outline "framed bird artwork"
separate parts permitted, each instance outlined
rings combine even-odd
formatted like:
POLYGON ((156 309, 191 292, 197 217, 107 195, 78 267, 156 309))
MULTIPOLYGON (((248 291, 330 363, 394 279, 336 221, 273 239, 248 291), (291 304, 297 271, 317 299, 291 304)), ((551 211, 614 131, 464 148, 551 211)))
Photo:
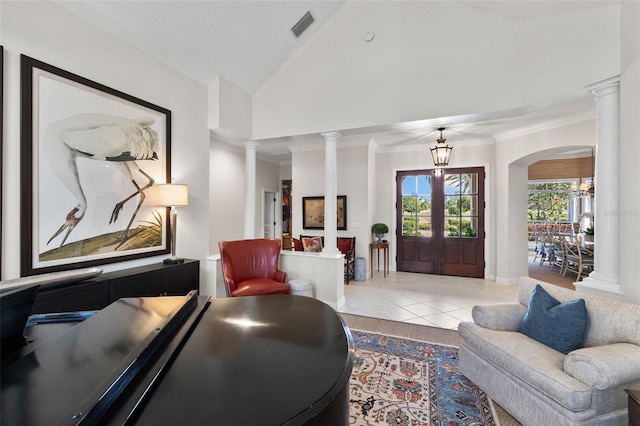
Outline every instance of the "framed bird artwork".
POLYGON ((169 253, 167 208, 158 206, 154 183, 168 183, 170 175, 170 147, 171 111, 21 54, 21 87, 22 109, 21 138, 21 212, 22 276, 93 266, 169 253))

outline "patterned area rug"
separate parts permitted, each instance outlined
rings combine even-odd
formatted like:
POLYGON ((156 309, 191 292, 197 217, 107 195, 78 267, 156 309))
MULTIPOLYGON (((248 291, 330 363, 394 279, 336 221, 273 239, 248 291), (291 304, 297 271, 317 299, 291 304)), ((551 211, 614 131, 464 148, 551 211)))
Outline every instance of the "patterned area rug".
POLYGON ((487 396, 458 371, 458 348, 360 331, 351 329, 355 346, 354 366, 350 381, 350 424, 362 426, 393 425, 403 426, 434 425, 496 425, 487 396))

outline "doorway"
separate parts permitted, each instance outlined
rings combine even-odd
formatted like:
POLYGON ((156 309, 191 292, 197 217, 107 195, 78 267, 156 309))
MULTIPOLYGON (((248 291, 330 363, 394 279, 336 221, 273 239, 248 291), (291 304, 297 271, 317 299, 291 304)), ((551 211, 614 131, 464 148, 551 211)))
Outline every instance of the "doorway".
POLYGON ((397 172, 396 180, 397 184, 397 270, 401 271, 480 278, 484 278, 484 185, 485 173, 482 167, 471 168, 418 170, 397 172))
POLYGON ((276 191, 268 190, 263 190, 263 238, 276 238, 277 232, 277 198, 278 194, 276 191))

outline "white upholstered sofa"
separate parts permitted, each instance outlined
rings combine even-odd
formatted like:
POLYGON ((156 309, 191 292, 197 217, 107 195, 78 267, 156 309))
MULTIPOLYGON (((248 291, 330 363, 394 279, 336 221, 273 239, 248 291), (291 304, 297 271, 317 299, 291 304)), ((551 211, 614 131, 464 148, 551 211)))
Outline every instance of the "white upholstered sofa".
POLYGON ((640 389, 640 305, 619 302, 608 298, 587 295, 524 277, 520 279, 518 301, 513 303, 474 306, 473 311, 473 322, 462 322, 458 328, 461 339, 459 358, 459 370, 496 402, 524 425, 628 425, 626 388, 640 389), (540 284, 551 296, 562 303, 581 298, 585 300, 588 316, 588 326, 582 347, 566 355, 517 331, 520 321, 527 311, 528 303, 536 284, 540 284))

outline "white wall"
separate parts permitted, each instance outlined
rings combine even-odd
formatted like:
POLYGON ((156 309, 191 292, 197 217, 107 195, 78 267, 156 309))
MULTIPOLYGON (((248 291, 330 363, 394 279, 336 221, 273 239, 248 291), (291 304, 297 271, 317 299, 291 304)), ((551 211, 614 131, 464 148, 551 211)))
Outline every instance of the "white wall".
POLYGON ((637 256, 637 247, 640 240, 640 173, 638 173, 638 162, 640 155, 640 2, 634 1, 625 1, 622 7, 622 24, 623 42, 621 47, 622 53, 621 91, 620 172, 620 229, 621 233, 620 238, 620 272, 621 288, 627 300, 640 304, 640 263, 637 256))
MULTIPOLYGON (((324 152, 322 149, 323 143, 319 135, 318 150, 310 151, 296 151, 292 152, 292 179, 291 214, 291 236, 298 238, 301 233, 310 234, 309 230, 303 230, 302 209, 302 197, 315 196, 319 196, 324 194, 324 152)), ((323 233, 314 231, 312 235, 320 235, 323 233)), ((338 188, 338 194, 343 195, 340 188, 338 188)))
POLYGON ((217 77, 208 88, 208 102, 209 106, 208 123, 210 129, 222 129, 229 136, 246 140, 251 140, 252 115, 251 96, 243 91, 232 83, 221 77, 217 77))
MULTIPOLYGON (((210 183, 209 194, 209 217, 210 223, 209 234, 209 254, 219 254, 218 241, 244 239, 244 224, 245 202, 244 198, 245 190, 245 156, 244 152, 230 150, 222 147, 213 138, 209 154, 210 171, 209 176, 210 183)), ((280 191, 280 166, 260 160, 256 160, 256 197, 255 228, 257 236, 261 238, 263 229, 262 220, 262 189, 280 191)))
POLYGON ((291 180, 292 178, 292 167, 290 163, 289 164, 281 165, 280 168, 280 180, 291 180))
MULTIPOLYGON (((17 278, 20 273, 20 109, 20 54, 24 54, 168 109, 172 111, 172 173, 177 182, 189 185, 189 206, 179 209, 177 254, 182 257, 192 258, 201 260, 201 279, 205 279, 203 262, 208 254, 208 242, 201 234, 208 234, 209 139, 207 127, 207 88, 158 61, 143 54, 138 50, 83 21, 51 2, 1 2, 0 38, 5 50, 5 105, 3 238, 3 279, 17 278)), ((106 271, 142 264, 162 261, 160 256, 104 266, 106 271)))
MULTIPOLYGON (((454 148, 449 167, 484 167, 486 172, 485 187, 485 228, 486 232, 485 249, 485 278, 507 284, 517 282, 518 276, 527 275, 527 245, 526 208, 527 166, 544 157, 571 147, 579 148, 595 146, 595 120, 588 120, 517 136, 487 144, 475 144, 463 138, 448 141, 454 148)), ((370 228, 371 224, 379 221, 389 225, 390 259, 390 270, 396 270, 395 256, 397 252, 395 236, 397 226, 395 209, 396 193, 395 174, 401 170, 416 170, 433 168, 433 162, 428 148, 390 151, 375 150, 375 140, 367 148, 338 149, 338 193, 348 195, 348 231, 338 231, 338 235, 356 235, 358 243, 356 252, 359 257, 369 258, 368 245, 372 238, 370 228)), ((303 151, 293 153, 293 235, 306 234, 322 235, 322 232, 311 232, 302 230, 302 197, 324 194, 324 151, 303 151)))
MULTIPOLYGON (((621 74, 622 137, 622 152, 627 154, 621 164, 621 186, 630 186, 631 192, 640 185, 630 183, 625 174, 637 175, 635 169, 624 161, 638 158, 638 27, 637 1, 535 19, 514 21, 455 2, 348 2, 254 95, 253 138, 332 131, 475 113, 495 113, 503 110, 536 107, 584 93, 586 86, 621 74), (375 39, 368 44, 362 40, 366 31, 375 31, 375 39)), ((595 145, 595 128, 592 122, 579 129, 567 123, 561 130, 545 131, 499 141, 493 154, 479 157, 489 158, 491 199, 488 205, 487 277, 505 283, 516 282, 519 275, 526 275, 526 226, 520 226, 527 216, 515 217, 526 203, 521 194, 526 185, 526 166, 565 147, 587 147, 595 145)), ((371 221, 393 222, 391 169, 401 167, 418 168, 431 162, 426 151, 400 160, 390 159, 387 165, 379 152, 375 161, 376 179, 368 202, 375 207, 370 214, 371 221)), ((481 161, 472 155, 462 161, 467 149, 454 150, 454 160, 465 164, 481 161)), ((625 200, 631 216, 627 221, 637 221, 639 205, 625 200)), ((629 250, 631 242, 625 234, 622 244, 629 250)), ((631 268, 627 276, 637 276, 637 269, 631 268)), ((294 169, 306 167, 294 162, 294 169)))
POLYGON ((369 213, 368 204, 369 187, 370 183, 368 179, 368 150, 366 146, 360 147, 338 149, 337 158, 338 195, 347 195, 347 209, 348 217, 347 223, 348 229, 344 231, 338 231, 338 236, 356 236, 356 257, 368 257, 368 247, 371 240, 371 223, 368 218, 369 213))
MULTIPOLYGON (((449 167, 484 167, 486 172, 485 187, 485 228, 486 232, 485 249, 485 278, 502 283, 516 283, 518 276, 527 275, 527 241, 526 206, 527 166, 541 158, 569 147, 583 148, 595 145, 595 120, 587 120, 537 132, 513 137, 487 144, 471 144, 466 139, 450 140, 454 148, 449 167)), ((390 270, 396 269, 395 256, 397 252, 395 236, 397 226, 395 209, 396 193, 396 171, 428 169, 434 167, 428 148, 390 151, 376 150, 374 140, 367 148, 338 149, 338 194, 348 196, 348 231, 338 231, 338 235, 357 235, 357 255, 369 261, 368 245, 372 238, 370 228, 372 223, 380 221, 389 225, 390 259, 390 270)), ((313 232, 302 230, 301 201, 302 196, 322 195, 324 184, 324 151, 305 151, 293 153, 293 235, 306 234, 323 235, 321 231, 313 232)))
POLYGON ((521 107, 570 94, 588 84, 603 80, 619 73, 619 5, 527 21, 514 21, 481 11, 460 2, 348 2, 253 95, 253 137, 257 139, 284 135, 323 132, 473 113, 486 113, 521 107), (369 44, 362 39, 366 31, 375 31, 375 38, 369 44))
POLYGON ((516 35, 517 68, 519 91, 523 94, 522 105, 533 103, 543 102, 573 90, 580 90, 588 85, 619 74, 620 70, 620 37, 619 22, 620 6, 594 8, 582 11, 522 21, 518 23, 516 35))
POLYGON ((244 234, 243 228, 244 224, 245 161, 243 153, 228 150, 212 144, 209 155, 210 173, 210 179, 209 199, 210 207, 209 220, 210 224, 209 231, 209 254, 219 254, 218 241, 242 239, 244 234))
POLYGON ((496 149, 496 202, 495 206, 496 224, 495 232, 496 244, 496 283, 515 284, 521 275, 528 275, 527 252, 527 225, 526 210, 527 166, 543 158, 571 147, 580 148, 596 146, 595 120, 580 122, 498 141, 496 149))
MULTIPOLYGON (((369 218, 368 181, 368 150, 366 146, 350 148, 337 148, 337 195, 347 195, 347 230, 337 230, 337 237, 356 237, 356 257, 368 257, 368 245, 371 240, 371 235, 369 218)), ((303 229, 302 212, 302 197, 324 195, 324 167, 325 163, 324 150, 294 152, 292 166, 292 236, 298 238, 300 234, 309 235, 324 235, 324 230, 303 229)), ((322 137, 318 135, 320 144, 324 145, 322 137)))

